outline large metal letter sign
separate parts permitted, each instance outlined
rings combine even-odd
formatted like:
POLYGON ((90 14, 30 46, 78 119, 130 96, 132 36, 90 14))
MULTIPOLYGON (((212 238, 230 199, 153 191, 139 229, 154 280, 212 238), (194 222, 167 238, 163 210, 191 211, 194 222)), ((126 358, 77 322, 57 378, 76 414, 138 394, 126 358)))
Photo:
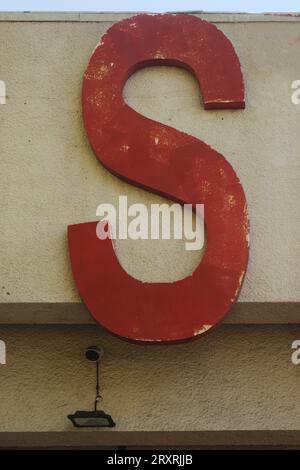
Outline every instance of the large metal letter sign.
POLYGON ((191 276, 173 283, 143 283, 131 277, 120 266, 110 239, 100 240, 96 235, 97 221, 69 226, 68 233, 72 270, 81 297, 93 316, 104 328, 121 337, 141 342, 174 342, 188 340, 208 331, 223 319, 235 302, 242 284, 248 260, 248 222, 245 195, 236 173, 224 157, 205 143, 191 136, 142 116, 125 103, 122 94, 124 84, 130 75, 140 68, 150 65, 175 65, 191 71, 199 81, 205 109, 245 108, 243 79, 238 58, 232 45, 225 35, 213 25, 194 16, 184 14, 146 15, 142 14, 116 23, 109 30, 93 53, 84 76, 83 91, 83 118, 89 140, 97 158, 111 172, 128 182, 181 203, 204 204, 207 242, 205 252, 201 262, 191 276))

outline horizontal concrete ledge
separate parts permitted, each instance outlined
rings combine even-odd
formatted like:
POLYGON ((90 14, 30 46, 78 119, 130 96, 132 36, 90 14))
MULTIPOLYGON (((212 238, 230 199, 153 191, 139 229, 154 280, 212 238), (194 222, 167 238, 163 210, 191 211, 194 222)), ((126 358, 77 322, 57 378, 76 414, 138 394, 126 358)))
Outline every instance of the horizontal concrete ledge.
MULTIPOLYGON (((137 14, 137 12, 122 12, 120 13, 108 12, 25 12, 0 12, 0 21, 13 22, 101 22, 108 23, 115 22, 124 18, 137 14)), ((193 14, 214 23, 247 22, 266 22, 300 22, 300 13, 293 13, 281 14, 277 13, 269 14, 270 13, 262 14, 234 13, 203 12, 187 11, 187 13, 193 14)), ((173 13, 181 13, 179 12, 170 12, 173 13)))
MULTIPOLYGON (((82 303, 0 303, 0 324, 30 324, 34 325, 45 324, 68 324, 72 325, 91 324, 95 324, 94 320, 82 303)), ((236 304, 231 312, 223 323, 230 324, 296 324, 300 323, 300 302, 278 302, 274 303, 266 302, 242 302, 236 304)))
POLYGON ((16 448, 37 447, 48 448, 70 447, 87 448, 128 446, 133 447, 148 446, 161 447, 180 446, 185 447, 214 446, 261 446, 300 446, 300 430, 247 430, 229 431, 157 432, 128 432, 84 430, 86 431, 73 430, 75 431, 57 432, 16 432, 0 433, 0 447, 9 448, 11 447, 16 448))

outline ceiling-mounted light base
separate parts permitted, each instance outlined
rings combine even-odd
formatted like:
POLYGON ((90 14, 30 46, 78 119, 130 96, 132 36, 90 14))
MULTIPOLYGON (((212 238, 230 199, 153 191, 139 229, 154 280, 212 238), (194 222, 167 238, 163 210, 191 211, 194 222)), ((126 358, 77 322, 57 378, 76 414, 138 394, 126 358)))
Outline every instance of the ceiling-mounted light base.
POLYGON ((89 347, 88 347, 85 353, 85 356, 88 361, 95 362, 99 362, 102 358, 104 354, 104 349, 100 346, 91 346, 89 347))
POLYGON ((68 417, 72 422, 74 426, 80 428, 84 428, 113 427, 115 426, 115 423, 110 415, 107 414, 102 410, 98 411, 77 411, 72 415, 68 415, 68 417))

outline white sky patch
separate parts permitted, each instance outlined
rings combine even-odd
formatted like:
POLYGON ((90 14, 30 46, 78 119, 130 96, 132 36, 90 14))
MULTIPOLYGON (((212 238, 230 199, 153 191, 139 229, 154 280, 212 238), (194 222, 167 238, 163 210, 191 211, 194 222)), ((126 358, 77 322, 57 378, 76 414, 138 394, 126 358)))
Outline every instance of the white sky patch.
POLYGON ((0 11, 70 11, 74 12, 78 11, 85 12, 108 12, 120 11, 133 12, 144 11, 155 12, 178 11, 196 11, 219 12, 247 12, 251 13, 272 12, 295 12, 299 11, 299 2, 294 0, 248 0, 243 2, 231 0, 163 0, 165 1, 157 0, 111 0, 108 2, 105 0, 15 0, 2 0, 0 7, 0 11))

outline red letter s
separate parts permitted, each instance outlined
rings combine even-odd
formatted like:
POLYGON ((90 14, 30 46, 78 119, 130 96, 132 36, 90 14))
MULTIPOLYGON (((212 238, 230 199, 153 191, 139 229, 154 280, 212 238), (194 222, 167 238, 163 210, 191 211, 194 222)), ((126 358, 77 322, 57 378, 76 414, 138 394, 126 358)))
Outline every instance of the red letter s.
POLYGON ((96 222, 68 226, 69 245, 73 274, 82 299, 96 320, 110 332, 130 340, 153 342, 174 342, 190 339, 204 333, 222 320, 236 301, 248 263, 248 222, 245 195, 239 179, 226 159, 202 141, 172 128, 141 116, 125 103, 122 95, 123 87, 128 77, 138 69, 150 65, 174 65, 188 69, 198 79, 203 97, 205 109, 244 108, 244 86, 238 58, 230 41, 214 26, 192 15, 180 14, 141 15, 118 22, 111 27, 93 53, 84 77, 83 90, 83 115, 85 127, 94 152, 104 166, 124 180, 181 203, 204 204, 207 239, 206 249, 201 262, 191 276, 173 283, 142 283, 128 275, 119 264, 110 239, 100 241, 96 235, 96 222))

